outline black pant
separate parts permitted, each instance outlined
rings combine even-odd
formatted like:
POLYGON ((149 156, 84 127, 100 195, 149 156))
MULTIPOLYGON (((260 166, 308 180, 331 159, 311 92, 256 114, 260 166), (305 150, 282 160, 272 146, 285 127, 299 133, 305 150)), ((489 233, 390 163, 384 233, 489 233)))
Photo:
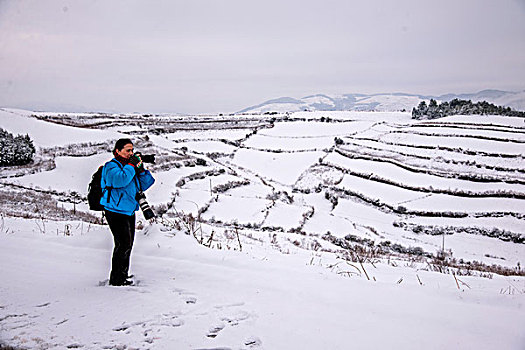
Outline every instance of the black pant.
POLYGON ((135 214, 130 216, 105 210, 105 216, 114 238, 114 242, 115 246, 113 251, 112 262, 112 267, 110 277, 110 284, 120 284, 127 279, 131 252, 133 244, 135 232, 135 214))

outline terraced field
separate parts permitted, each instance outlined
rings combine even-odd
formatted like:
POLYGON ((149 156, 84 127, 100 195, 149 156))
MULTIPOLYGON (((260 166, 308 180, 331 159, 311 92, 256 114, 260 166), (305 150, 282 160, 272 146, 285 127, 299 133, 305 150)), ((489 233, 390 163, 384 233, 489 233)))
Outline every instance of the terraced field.
MULTIPOLYGON (((305 238, 311 243, 335 238, 359 242, 363 239, 374 244, 395 245, 432 254, 442 250, 457 258, 513 267, 525 256, 525 124, 522 118, 491 116, 455 116, 429 121, 413 121, 408 113, 334 112, 302 112, 288 115, 213 116, 199 117, 101 116, 92 120, 84 116, 38 116, 39 119, 65 125, 94 129, 112 134, 108 141, 88 144, 81 147, 45 145, 39 149, 39 164, 48 164, 31 172, 3 173, 3 186, 39 190, 51 187, 57 193, 50 193, 64 206, 64 198, 73 191, 85 194, 86 175, 71 175, 73 179, 66 184, 53 183, 54 174, 70 172, 74 164, 89 164, 93 168, 104 159, 103 150, 110 148, 116 133, 137 139, 136 147, 144 152, 157 154, 157 164, 150 166, 158 181, 147 196, 164 221, 192 214, 206 235, 235 230, 252 239, 272 241, 281 236, 292 242, 300 242, 305 238)), ((77 202, 74 209, 85 210, 85 204, 77 202)))
MULTIPOLYGON (((309 120, 280 119, 270 128, 265 128, 237 140, 237 146, 212 161, 243 180, 247 184, 215 195, 206 205, 201 217, 202 221, 229 226, 238 226, 257 231, 300 232, 308 236, 329 234, 342 238, 350 235, 371 239, 375 242, 388 241, 406 246, 417 246, 432 253, 444 247, 457 257, 494 263, 492 256, 505 256, 504 264, 513 265, 524 255, 525 184, 523 155, 525 138, 524 122, 515 118, 455 117, 425 122, 414 122, 410 119, 384 120, 367 120, 366 115, 341 114, 327 118, 323 115, 311 115, 309 120), (487 246, 493 247, 494 252, 487 251, 487 246)), ((202 152, 201 142, 195 141, 190 149, 202 152)))

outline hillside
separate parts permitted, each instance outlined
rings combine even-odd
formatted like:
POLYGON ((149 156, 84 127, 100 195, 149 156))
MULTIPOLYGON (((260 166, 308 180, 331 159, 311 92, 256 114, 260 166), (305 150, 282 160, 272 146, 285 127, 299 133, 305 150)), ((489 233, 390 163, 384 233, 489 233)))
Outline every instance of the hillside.
POLYGON ((346 94, 337 96, 319 95, 308 96, 298 99, 287 97, 280 98, 267 101, 260 104, 243 109, 238 113, 259 113, 280 112, 278 113, 305 111, 409 111, 423 101, 428 102, 431 98, 440 102, 450 101, 456 98, 458 99, 471 100, 474 102, 485 101, 517 110, 525 111, 525 91, 518 92, 514 92, 494 90, 484 90, 477 93, 463 94, 448 94, 437 96, 420 95, 399 93, 363 94, 346 94))
MULTIPOLYGON (((0 126, 13 133, 29 133, 38 151, 32 165, 0 168, 1 221, 0 226, 0 343, 24 348, 143 349, 265 349, 427 348, 522 349, 525 343, 522 298, 525 293, 525 274, 521 266, 525 252, 525 171, 523 159, 525 132, 524 118, 496 116, 454 116, 424 121, 414 120, 408 112, 324 111, 267 115, 211 116, 178 116, 40 113, 0 109, 0 126), (157 180, 146 196, 159 217, 155 224, 146 223, 141 215, 131 265, 137 285, 119 288, 106 286, 113 239, 106 225, 101 225, 99 215, 88 211, 85 196, 89 179, 98 166, 112 157, 109 152, 116 138, 130 136, 140 152, 157 154, 156 164, 147 164, 157 180)), ((330 106, 329 96, 309 97, 311 104, 330 106)), ((387 99, 377 97, 368 103, 387 103, 387 99)))

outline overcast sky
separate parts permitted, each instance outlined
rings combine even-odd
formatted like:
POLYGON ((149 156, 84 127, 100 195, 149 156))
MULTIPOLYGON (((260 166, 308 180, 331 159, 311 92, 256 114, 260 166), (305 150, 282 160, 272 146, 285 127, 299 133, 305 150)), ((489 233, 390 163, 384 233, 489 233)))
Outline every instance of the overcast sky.
POLYGON ((488 88, 516 91, 525 90, 525 0, 359 0, 168 0, 164 1, 100 0, 0 0, 0 106, 76 109, 91 111, 209 113, 234 112, 269 99, 287 96, 298 98, 317 93, 331 94, 397 92, 432 94, 474 92, 488 88))

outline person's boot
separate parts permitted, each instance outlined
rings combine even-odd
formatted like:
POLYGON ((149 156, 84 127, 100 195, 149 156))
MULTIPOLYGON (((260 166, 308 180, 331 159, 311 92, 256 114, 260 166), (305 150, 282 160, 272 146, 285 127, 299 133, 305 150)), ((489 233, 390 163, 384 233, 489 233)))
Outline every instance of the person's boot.
POLYGON ((126 286, 133 285, 134 282, 131 280, 127 279, 123 281, 121 285, 122 286, 126 286))
POLYGON ((110 280, 109 283, 109 285, 114 286, 126 286, 133 285, 134 282, 132 280, 126 279, 122 281, 114 281, 110 280))

